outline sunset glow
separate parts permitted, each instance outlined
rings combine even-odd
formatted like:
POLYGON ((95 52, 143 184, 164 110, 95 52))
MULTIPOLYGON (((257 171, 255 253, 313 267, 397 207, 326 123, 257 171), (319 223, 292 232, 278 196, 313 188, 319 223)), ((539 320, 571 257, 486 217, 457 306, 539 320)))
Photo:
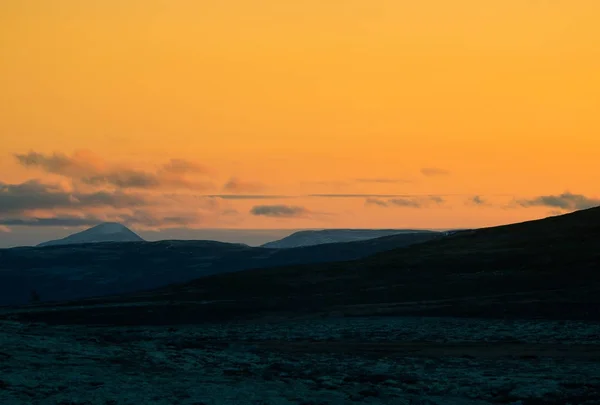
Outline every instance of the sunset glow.
POLYGON ((433 228, 478 227, 532 219, 600 204, 598 188, 600 134, 600 3, 596 0, 424 0, 307 0, 295 2, 276 0, 114 0, 98 1, 4 0, 0 6, 0 246, 9 244, 10 235, 45 218, 53 226, 76 228, 107 220, 121 221, 136 229, 199 228, 433 228))

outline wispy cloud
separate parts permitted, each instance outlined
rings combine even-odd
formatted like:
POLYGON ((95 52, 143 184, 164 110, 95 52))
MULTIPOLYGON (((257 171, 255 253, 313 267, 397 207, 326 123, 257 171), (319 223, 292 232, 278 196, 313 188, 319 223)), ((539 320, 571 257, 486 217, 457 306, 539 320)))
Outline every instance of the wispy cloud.
POLYGON ((427 167, 429 168, 423 168, 421 169, 421 173, 425 176, 429 177, 440 176, 445 176, 450 175, 450 171, 449 171, 445 169, 432 167, 427 167))
POLYGON ((445 200, 442 196, 435 195, 433 196, 429 196, 429 200, 437 204, 442 204, 446 201, 445 200))
POLYGON ((157 188, 162 184, 156 175, 156 174, 133 170, 122 170, 122 171, 103 174, 99 174, 87 177, 82 177, 81 181, 90 185, 112 185, 121 188, 135 188, 148 189, 157 188))
POLYGON ((358 178, 354 180, 359 183, 371 183, 388 184, 409 183, 412 181, 404 179, 398 178, 358 178))
POLYGON ((0 225, 0 233, 10 233, 12 232, 11 228, 8 227, 3 225, 0 225))
POLYGON ((0 226, 50 227, 70 227, 93 226, 108 221, 121 223, 129 226, 146 229, 155 228, 184 227, 197 224, 202 218, 198 213, 191 213, 183 214, 179 213, 163 215, 147 210, 139 209, 128 212, 115 212, 101 216, 88 214, 81 216, 63 214, 45 217, 0 218, 0 226))
POLYGON ((210 195, 205 195, 205 197, 222 199, 229 200, 254 200, 275 199, 297 198, 299 196, 279 195, 275 195, 253 194, 214 194, 210 195))
POLYGON ((214 184, 206 179, 198 180, 197 175, 208 175, 211 171, 199 164, 179 159, 173 159, 153 171, 140 170, 122 164, 118 165, 111 165, 90 152, 76 152, 71 156, 61 153, 43 154, 32 151, 26 154, 16 154, 15 157, 20 164, 27 167, 40 169, 48 173, 57 174, 88 185, 99 186, 105 185, 125 189, 176 189, 207 190, 214 189, 214 184))
POLYGON ((310 211, 305 208, 301 206, 279 205, 259 205, 253 207, 250 211, 251 214, 255 216, 262 216, 280 218, 295 218, 304 217, 310 214, 310 211))
POLYGON ((205 166, 198 163, 192 162, 186 160, 180 159, 171 159, 169 162, 163 165, 162 170, 166 172, 182 174, 189 173, 194 173, 211 174, 212 170, 205 166))
POLYGON ((0 226, 23 226, 38 227, 61 226, 68 227, 91 226, 108 221, 113 221, 144 228, 155 227, 179 227, 186 226, 193 227, 206 222, 214 221, 228 208, 214 199, 200 198, 188 195, 177 195, 145 194, 126 192, 120 190, 87 192, 72 190, 56 184, 46 184, 34 180, 23 183, 15 184, 0 183, 0 226))
POLYGON ((43 227, 69 227, 92 226, 105 222, 98 218, 89 217, 63 216, 56 216, 54 217, 42 218, 38 217, 16 218, 0 218, 0 224, 8 226, 20 226, 43 227))
POLYGON ((223 190, 227 192, 239 193, 246 193, 259 192, 265 190, 266 186, 263 184, 258 182, 244 181, 234 177, 232 178, 224 185, 223 190))
POLYGON ((368 198, 365 200, 365 204, 368 205, 376 205, 382 207, 388 207, 389 205, 387 201, 381 199, 375 198, 368 198))
POLYGON ((301 184, 311 186, 323 186, 331 188, 343 188, 347 187, 352 186, 354 182, 350 181, 340 180, 319 180, 317 181, 305 181, 301 182, 301 184))
POLYGON ((465 200, 464 204, 468 206, 477 207, 491 207, 492 205, 487 198, 482 197, 484 196, 478 195, 473 195, 475 196, 470 196, 465 200))
POLYGON ((181 227, 192 226, 202 222, 203 216, 198 212, 172 212, 163 214, 147 210, 142 209, 138 210, 135 210, 131 213, 126 213, 115 215, 115 221, 128 225, 146 228, 158 228, 181 227))
POLYGON ((44 154, 32 151, 25 154, 15 154, 14 156, 20 164, 26 167, 38 168, 46 172, 60 175, 72 178, 92 175, 104 170, 104 162, 88 151, 78 151, 71 156, 61 153, 56 152, 51 154, 44 154))
POLYGON ((388 205, 400 207, 421 208, 425 205, 424 204, 423 202, 416 199, 403 199, 398 198, 394 199, 391 199, 387 201, 388 205))
POLYGON ((39 209, 80 208, 106 206, 116 208, 126 208, 144 205, 150 204, 143 196, 116 191, 114 192, 100 191, 89 193, 74 192, 66 190, 59 185, 51 184, 44 184, 36 180, 32 180, 24 183, 16 184, 0 183, 0 214, 16 213, 39 209))
POLYGON ((532 207, 541 206, 554 208, 558 208, 564 210, 574 210, 585 209, 600 206, 600 199, 592 198, 579 194, 573 194, 569 192, 566 192, 559 195, 546 195, 540 196, 530 199, 525 199, 517 201, 518 204, 523 207, 532 207))
POLYGON ((397 198, 386 199, 386 200, 378 198, 368 198, 364 201, 366 205, 373 205, 381 207, 394 207, 417 208, 423 208, 428 207, 433 204, 431 203, 439 205, 444 203, 444 199, 439 196, 430 196, 426 197, 397 198))
POLYGON ((323 198, 350 198, 375 199, 379 198, 398 199, 408 198, 413 199, 426 199, 431 201, 435 201, 442 202, 444 196, 457 196, 458 194, 391 194, 309 194, 304 197, 323 198))
POLYGON ((473 196, 470 200, 471 203, 479 206, 484 205, 488 204, 487 203, 481 196, 477 195, 475 196, 473 196))
POLYGON ((405 195, 393 194, 330 194, 327 193, 323 194, 308 194, 307 197, 324 198, 386 198, 401 197, 405 197, 405 195))

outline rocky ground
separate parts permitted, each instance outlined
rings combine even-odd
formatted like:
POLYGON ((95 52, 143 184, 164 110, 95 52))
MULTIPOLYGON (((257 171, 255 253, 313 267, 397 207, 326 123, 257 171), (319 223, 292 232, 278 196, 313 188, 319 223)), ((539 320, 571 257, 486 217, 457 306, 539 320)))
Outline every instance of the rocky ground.
POLYGON ((600 322, 520 321, 438 318, 371 317, 367 318, 327 318, 167 327, 101 327, 63 326, 7 321, 0 321, 0 404, 126 405, 155 404, 209 405, 234 404, 264 405, 271 404, 399 404, 480 405, 489 404, 555 405, 600 404, 600 322))

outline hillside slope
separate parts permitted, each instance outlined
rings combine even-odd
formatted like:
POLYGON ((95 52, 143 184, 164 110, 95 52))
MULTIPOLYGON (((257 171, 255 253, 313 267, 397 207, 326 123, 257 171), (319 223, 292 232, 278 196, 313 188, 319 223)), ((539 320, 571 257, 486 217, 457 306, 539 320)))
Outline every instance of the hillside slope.
POLYGON ((198 323, 215 320, 244 319, 267 316, 315 316, 319 314, 366 315, 416 314, 493 317, 534 317, 600 320, 600 207, 548 219, 492 228, 461 232, 451 236, 380 254, 357 261, 257 270, 212 276, 146 293, 80 302, 59 307, 39 307, 13 316, 61 323, 102 323, 121 324, 198 323))
POLYGON ((38 247, 48 246, 65 245, 88 243, 111 242, 140 242, 145 240, 123 225, 118 223, 114 223, 106 222, 98 225, 78 233, 73 234, 61 239, 45 242, 38 245, 38 247))
POLYGON ((440 234, 404 234, 358 242, 321 245, 294 249, 275 249, 255 248, 245 245, 206 241, 176 241, 76 244, 36 248, 19 248, 0 250, 0 305, 24 304, 28 302, 32 290, 37 291, 43 301, 56 300, 65 300, 141 291, 187 281, 213 274, 258 268, 359 259, 375 253, 437 238, 440 234))
POLYGON ((324 230, 309 230, 299 231, 279 240, 266 243, 261 247, 274 248, 290 248, 332 243, 339 243, 365 240, 406 233, 431 233, 431 231, 412 230, 370 229, 328 229, 324 230))

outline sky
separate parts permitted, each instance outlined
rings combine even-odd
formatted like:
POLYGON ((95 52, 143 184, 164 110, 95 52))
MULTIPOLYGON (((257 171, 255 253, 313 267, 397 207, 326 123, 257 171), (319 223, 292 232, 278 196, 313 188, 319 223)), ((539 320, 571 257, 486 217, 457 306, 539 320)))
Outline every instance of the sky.
POLYGON ((534 219, 600 205, 598 185, 600 136, 600 3, 596 0, 304 0, 296 3, 277 0, 111 0, 83 2, 79 0, 2 0, 0 8, 0 247, 39 242, 105 221, 118 221, 158 239, 172 231, 183 237, 210 236, 209 229, 258 230, 320 228, 473 228, 534 219))

